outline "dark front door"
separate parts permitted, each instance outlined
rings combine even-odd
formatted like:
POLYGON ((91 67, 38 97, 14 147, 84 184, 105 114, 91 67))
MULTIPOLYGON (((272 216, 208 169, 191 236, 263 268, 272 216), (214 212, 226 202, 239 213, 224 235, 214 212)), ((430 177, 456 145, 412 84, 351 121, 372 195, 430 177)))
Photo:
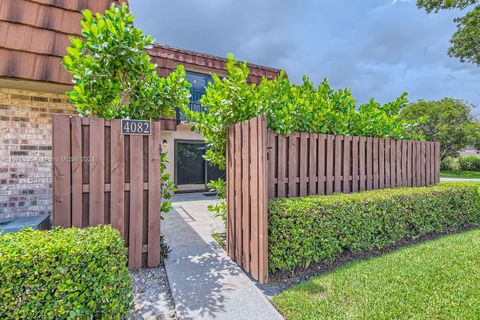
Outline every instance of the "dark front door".
POLYGON ((201 141, 175 140, 175 183, 178 191, 204 191, 208 189, 207 183, 212 180, 214 180, 225 176, 225 172, 217 167, 209 165, 203 158, 205 151, 205 144, 201 141))

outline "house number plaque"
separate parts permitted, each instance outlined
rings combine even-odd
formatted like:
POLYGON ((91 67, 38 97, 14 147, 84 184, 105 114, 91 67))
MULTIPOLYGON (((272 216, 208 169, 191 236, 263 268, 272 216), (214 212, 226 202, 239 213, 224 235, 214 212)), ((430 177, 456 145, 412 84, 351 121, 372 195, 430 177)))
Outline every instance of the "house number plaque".
POLYGON ((149 120, 138 120, 122 119, 121 122, 121 133, 127 135, 150 135, 151 133, 151 121, 149 120))

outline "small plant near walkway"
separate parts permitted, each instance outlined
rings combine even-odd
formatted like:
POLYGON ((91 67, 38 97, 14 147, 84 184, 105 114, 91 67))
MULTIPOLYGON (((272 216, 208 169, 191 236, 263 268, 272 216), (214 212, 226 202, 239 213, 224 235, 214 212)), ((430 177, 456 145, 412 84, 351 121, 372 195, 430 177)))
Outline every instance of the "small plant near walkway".
POLYGON ((334 260, 337 254, 386 248, 399 242, 435 232, 440 232, 480 224, 480 196, 477 185, 461 183, 444 183, 428 187, 387 189, 348 194, 337 194, 329 196, 315 196, 296 198, 271 199, 269 203, 269 266, 270 272, 291 270, 304 268, 312 264, 327 260, 334 260))
POLYGON ((353 263, 312 279, 288 290, 273 298, 273 303, 286 319, 478 319, 480 312, 480 273, 478 268, 480 261, 480 229, 448 236, 401 249, 374 259, 353 263))
POLYGON ((55 229, 48 231, 37 231, 28 229, 15 234, 0 235, 0 319, 63 319, 67 318, 90 319, 127 319, 132 304, 131 281, 126 265, 126 249, 121 235, 114 229, 108 226, 82 229, 73 228, 65 229, 55 229))

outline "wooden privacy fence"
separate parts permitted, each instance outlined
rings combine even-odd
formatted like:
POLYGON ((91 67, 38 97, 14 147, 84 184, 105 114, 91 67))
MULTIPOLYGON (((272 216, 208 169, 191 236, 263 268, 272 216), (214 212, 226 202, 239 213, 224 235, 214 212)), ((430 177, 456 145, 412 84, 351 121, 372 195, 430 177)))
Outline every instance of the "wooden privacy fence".
POLYGON ((266 282, 268 278, 268 220, 267 203, 269 198, 295 197, 340 192, 346 193, 386 188, 426 186, 439 182, 440 162, 440 146, 438 142, 386 139, 367 137, 339 136, 313 133, 293 133, 287 136, 267 130, 265 118, 259 117, 230 126, 228 130, 227 155, 227 250, 229 255, 253 277, 261 282, 266 282))
POLYGON ((121 120, 107 120, 96 118, 87 118, 56 115, 53 119, 53 221, 55 225, 66 227, 75 226, 79 227, 96 226, 100 224, 110 224, 120 231, 128 248, 128 268, 135 269, 144 266, 154 267, 160 265, 160 123, 152 121, 151 134, 147 136, 121 134, 121 120))

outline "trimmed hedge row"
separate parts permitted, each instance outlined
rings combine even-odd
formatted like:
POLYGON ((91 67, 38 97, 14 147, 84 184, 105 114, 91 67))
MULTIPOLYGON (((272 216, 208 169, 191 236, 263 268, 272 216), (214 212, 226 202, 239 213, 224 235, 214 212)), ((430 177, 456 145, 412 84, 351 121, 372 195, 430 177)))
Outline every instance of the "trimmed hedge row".
POLYGON ((81 229, 74 228, 39 231, 28 229, 15 234, 0 235, 0 319, 62 319, 69 318, 92 319, 125 319, 128 315, 132 304, 131 281, 126 265, 127 259, 123 240, 118 232, 109 226, 81 229))
POLYGON ((477 185, 461 183, 443 183, 429 187, 388 189, 348 194, 336 194, 328 196, 313 196, 298 198, 271 199, 269 203, 269 266, 270 272, 291 270, 308 266, 309 264, 332 259, 338 254, 346 252, 360 252, 371 249, 378 249, 387 247, 405 239, 410 239, 433 232, 480 224, 480 197, 477 185))

